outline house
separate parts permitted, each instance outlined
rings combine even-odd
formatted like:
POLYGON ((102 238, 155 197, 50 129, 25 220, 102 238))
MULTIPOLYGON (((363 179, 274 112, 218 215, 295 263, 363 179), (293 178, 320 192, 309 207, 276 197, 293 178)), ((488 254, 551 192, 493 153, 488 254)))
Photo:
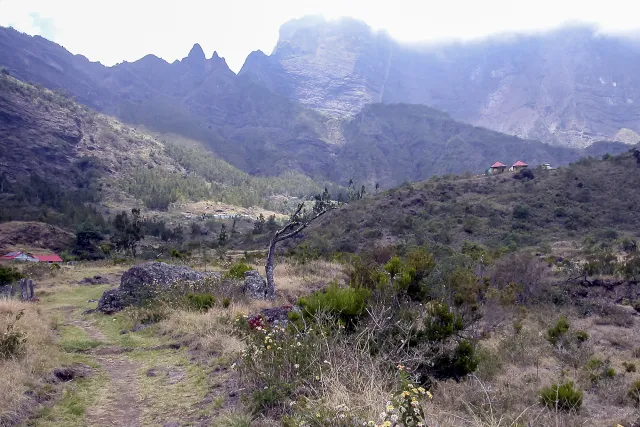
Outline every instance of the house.
POLYGON ((529 165, 521 161, 517 161, 517 162, 513 164, 511 168, 508 170, 516 172, 528 167, 529 165))
POLYGON ((54 255, 35 255, 35 257, 39 262, 54 263, 60 263, 64 261, 57 255, 53 254, 54 255))
POLYGON ((506 169, 506 165, 503 164, 499 162, 495 162, 488 170, 487 172, 490 174, 499 174, 503 173, 506 169))
POLYGON ((552 170, 554 169, 551 165, 550 163, 543 163, 541 166, 542 169, 545 170, 552 170))
POLYGON ((57 255, 35 255, 30 253, 20 252, 11 252, 1 257, 0 256, 0 261, 14 261, 35 262, 58 263, 64 261, 57 255))

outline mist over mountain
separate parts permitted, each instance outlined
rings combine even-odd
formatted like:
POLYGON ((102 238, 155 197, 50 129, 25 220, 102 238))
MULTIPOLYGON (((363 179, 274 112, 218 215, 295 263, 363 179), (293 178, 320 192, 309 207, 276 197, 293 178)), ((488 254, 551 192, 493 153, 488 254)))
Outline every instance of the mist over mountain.
MULTIPOLYGON (((510 128, 501 133, 480 127, 475 116, 490 85, 509 80, 488 77, 500 60, 487 60, 489 54, 463 52, 470 44, 441 48, 441 52, 404 47, 391 40, 384 32, 373 33, 366 24, 354 20, 326 21, 311 17, 282 25, 281 39, 271 57, 258 52, 251 53, 242 71, 237 76, 215 51, 209 58, 197 43, 184 59, 169 63, 153 55, 109 67, 91 61, 41 37, 32 37, 10 29, 0 28, 0 62, 13 77, 67 93, 79 102, 131 125, 140 125, 160 135, 179 135, 199 142, 216 156, 252 175, 276 176, 293 170, 314 179, 346 184, 350 179, 387 188, 405 181, 421 180, 436 174, 482 172, 494 161, 566 164, 586 154, 620 153, 639 139, 632 126, 633 118, 624 119, 636 105, 628 102, 615 118, 603 117, 611 112, 593 102, 590 109, 566 106, 559 110, 546 106, 548 115, 570 116, 576 111, 603 115, 595 124, 620 138, 602 137, 582 131, 591 138, 625 141, 595 144, 587 151, 565 147, 556 140, 558 147, 509 135, 510 128), (462 66, 469 67, 485 57, 485 66, 467 81, 462 66), (449 114, 421 104, 435 105, 449 114), (472 124, 455 120, 461 118, 472 124)), ((491 129, 525 120, 544 130, 533 115, 534 107, 514 108, 512 116, 500 109, 533 91, 513 84, 509 95, 495 100, 496 107, 483 116, 491 129)), ((530 57, 517 52, 517 45, 506 44, 511 50, 493 47, 495 57, 530 57)), ((629 86, 634 80, 615 79, 629 86)), ((554 136, 567 135, 560 127, 554 136)))
POLYGON ((622 128, 640 132, 640 82, 634 70, 640 65, 640 47, 633 40, 616 36, 599 35, 593 27, 573 26, 526 35, 496 36, 476 41, 408 45, 396 42, 383 32, 375 32, 363 22, 350 19, 328 21, 313 17, 288 22, 282 26, 278 43, 271 56, 255 51, 249 56, 239 75, 246 76, 276 92, 330 115, 340 117, 355 115, 366 104, 375 102, 424 104, 450 113, 453 118, 513 135, 564 146, 583 147, 599 140, 613 140, 622 128))

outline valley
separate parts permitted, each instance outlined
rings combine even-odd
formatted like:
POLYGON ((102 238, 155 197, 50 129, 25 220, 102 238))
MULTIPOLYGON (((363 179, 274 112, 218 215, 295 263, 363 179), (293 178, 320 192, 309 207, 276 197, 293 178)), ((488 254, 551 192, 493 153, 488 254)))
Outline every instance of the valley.
POLYGON ((197 42, 184 58, 169 62, 153 54, 107 67, 44 38, 0 26, 0 426, 48 427, 86 426, 357 427, 640 427, 640 214, 640 129, 636 75, 640 53, 631 36, 601 33, 583 23, 532 33, 496 35, 467 42, 402 43, 356 19, 307 16, 283 23, 273 52, 253 51, 236 74, 216 51, 209 56, 197 42))

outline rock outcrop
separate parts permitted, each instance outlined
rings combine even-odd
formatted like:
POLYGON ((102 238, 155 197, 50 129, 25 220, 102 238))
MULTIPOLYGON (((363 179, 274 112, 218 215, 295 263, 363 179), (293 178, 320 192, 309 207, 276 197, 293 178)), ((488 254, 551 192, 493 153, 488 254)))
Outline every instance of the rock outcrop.
POLYGON ((244 283, 243 292, 248 296, 253 299, 271 299, 275 296, 273 291, 269 289, 266 281, 257 270, 251 270, 244 273, 244 283))
POLYGON ((98 310, 104 313, 112 313, 131 305, 139 305, 169 292, 187 292, 208 280, 215 280, 220 277, 214 273, 202 273, 185 266, 172 265, 161 262, 150 262, 134 266, 123 274, 119 288, 105 291, 98 303, 98 310))

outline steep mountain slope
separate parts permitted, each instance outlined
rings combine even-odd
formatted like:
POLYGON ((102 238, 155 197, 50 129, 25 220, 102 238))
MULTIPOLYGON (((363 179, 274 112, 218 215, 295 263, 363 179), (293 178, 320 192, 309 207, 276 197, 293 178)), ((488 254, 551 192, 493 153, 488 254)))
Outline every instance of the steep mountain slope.
MULTIPOLYGON (((218 157, 251 174, 273 176, 293 171, 317 180, 329 180, 345 185, 350 179, 373 186, 376 182, 386 189, 407 180, 420 180, 436 174, 473 172, 480 173, 495 161, 514 162, 519 159, 534 164, 545 162, 564 164, 581 156, 583 151, 555 148, 535 141, 527 141, 457 122, 446 114, 421 105, 369 104, 375 100, 371 91, 378 85, 369 72, 377 73, 376 69, 360 63, 361 75, 346 80, 337 67, 332 79, 320 81, 313 91, 319 92, 318 103, 330 98, 320 88, 340 91, 345 84, 365 81, 366 85, 348 94, 351 103, 359 103, 349 120, 336 121, 271 90, 287 90, 252 81, 248 76, 233 74, 216 53, 208 60, 199 45, 195 45, 186 58, 171 64, 151 55, 133 63, 125 63, 108 68, 71 54, 60 47, 39 37, 30 37, 10 29, 0 29, 0 63, 5 65, 10 73, 21 79, 39 82, 48 87, 64 88, 81 102, 115 115, 129 123, 140 124, 160 134, 176 134, 206 146, 218 157)), ((344 57, 359 45, 369 31, 362 25, 349 33, 349 45, 339 55, 323 59, 325 65, 344 57)), ((373 43, 368 55, 386 55, 373 43)), ((610 144, 606 150, 616 154, 624 144, 610 144)), ((285 26, 282 31, 298 34, 298 30, 285 26)), ((335 39, 325 50, 341 44, 335 39)), ((341 31, 347 31, 350 24, 348 20, 341 31)), ((310 74, 309 83, 316 78, 310 74)))
POLYGON ((591 234, 611 240, 625 234, 639 237, 640 221, 637 210, 640 199, 637 189, 640 184, 640 159, 629 152, 604 160, 585 158, 569 166, 554 170, 533 169, 534 179, 514 179, 511 173, 495 176, 464 178, 434 178, 420 183, 408 184, 350 204, 327 215, 309 230, 306 242, 322 251, 341 251, 352 252, 387 244, 424 245, 444 244, 460 247, 464 241, 473 241, 494 248, 515 248, 562 241, 582 241, 591 234))
POLYGON ((0 203, 3 208, 0 214, 0 220, 21 219, 41 219, 53 215, 51 222, 74 225, 93 212, 84 208, 86 204, 106 206, 125 205, 164 210, 172 203, 181 200, 191 201, 210 200, 244 206, 271 206, 271 196, 309 197, 322 191, 329 184, 313 182, 310 178, 290 172, 279 177, 253 177, 214 157, 196 142, 168 135, 161 140, 79 105, 61 94, 27 84, 4 74, 0 74, 0 203))
POLYGON ((240 73, 280 94, 295 99, 324 113, 340 117, 355 115, 365 104, 378 102, 393 103, 402 102, 423 104, 449 112, 454 118, 516 136, 567 146, 583 147, 599 140, 613 140, 620 129, 627 128, 640 133, 640 81, 634 71, 640 64, 640 48, 637 43, 621 38, 599 35, 589 27, 569 27, 542 34, 497 37, 475 42, 408 46, 395 42, 386 33, 374 32, 364 23, 350 19, 331 21, 308 17, 286 23, 281 29, 279 42, 270 57, 256 51, 250 55, 240 73))
POLYGON ((587 151, 553 146, 536 141, 524 140, 508 135, 458 122, 445 113, 425 106, 404 104, 373 104, 367 106, 344 127, 345 144, 338 153, 335 174, 331 178, 335 181, 344 182, 351 177, 358 181, 382 183, 383 187, 421 180, 434 175, 473 173, 481 173, 497 160, 510 165, 521 159, 533 166, 552 161, 556 164, 567 164, 585 155, 617 154, 628 149, 623 143, 594 143, 587 151))
POLYGON ((195 45, 186 58, 171 64, 151 54, 133 63, 123 63, 109 68, 97 63, 92 63, 80 55, 73 55, 61 47, 40 37, 32 37, 7 28, 0 28, 0 63, 14 76, 21 80, 41 84, 50 89, 67 92, 81 103, 135 125, 144 125, 156 131, 176 133, 202 142, 219 156, 236 166, 253 174, 274 175, 292 169, 312 175, 320 175, 325 165, 304 163, 296 160, 306 157, 323 158, 327 153, 327 120, 317 113, 234 74, 216 53, 207 60, 199 44, 195 45))

